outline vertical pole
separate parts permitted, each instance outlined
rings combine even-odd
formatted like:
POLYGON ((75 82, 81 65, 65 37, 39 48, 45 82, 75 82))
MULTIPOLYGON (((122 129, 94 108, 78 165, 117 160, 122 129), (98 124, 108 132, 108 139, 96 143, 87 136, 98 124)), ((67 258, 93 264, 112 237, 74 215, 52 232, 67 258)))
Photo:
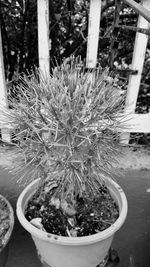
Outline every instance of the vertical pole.
MULTIPOLYGON (((0 26, 0 103, 2 106, 7 107, 7 94, 5 78, 4 66, 3 59, 3 54, 2 41, 1 28, 1 24, 0 26)), ((10 142, 10 135, 8 130, 6 129, 1 129, 2 141, 10 142)))
MULTIPOLYGON (((129 81, 127 91, 126 102, 126 106, 125 111, 131 113, 129 114, 134 114, 136 106, 137 99, 139 91, 141 79, 145 57, 146 49, 147 48, 148 36, 144 34, 137 32, 136 35, 133 54, 131 70, 137 70, 139 74, 135 75, 130 75, 129 77, 129 81)), ((139 16, 138 22, 138 26, 136 27, 142 28, 149 29, 149 24, 147 20, 141 16, 139 16)), ((121 142, 127 144, 128 144, 130 136, 129 132, 124 134, 122 134, 121 138, 121 142)), ((143 6, 149 10, 150 10, 150 1, 148 0, 143 0, 143 6)))
POLYGON ((89 19, 88 32, 87 52, 86 59, 86 67, 89 68, 94 68, 96 67, 97 59, 98 46, 99 34, 100 21, 101 13, 101 0, 91 0, 90 3, 89 19))
POLYGON ((49 0, 37 0, 37 4, 38 22, 38 46, 39 62, 39 66, 42 72, 48 75, 49 75, 50 71, 50 67, 49 52, 50 41, 49 36, 49 0))

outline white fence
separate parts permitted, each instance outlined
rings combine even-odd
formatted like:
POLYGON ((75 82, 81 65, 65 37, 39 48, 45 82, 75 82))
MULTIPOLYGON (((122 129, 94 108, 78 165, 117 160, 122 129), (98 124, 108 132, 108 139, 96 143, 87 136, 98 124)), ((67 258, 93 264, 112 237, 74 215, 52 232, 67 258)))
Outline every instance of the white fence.
MULTIPOLYGON (((150 113, 146 114, 134 114, 141 80, 141 78, 148 39, 148 37, 141 33, 136 33, 136 34, 132 64, 131 68, 138 71, 138 75, 130 75, 129 80, 127 92, 126 105, 126 111, 130 111, 130 119, 128 125, 128 129, 122 134, 121 141, 128 143, 130 134, 130 132, 150 133, 150 113)), ((49 54, 50 49, 49 30, 49 0, 37 0, 38 8, 38 38, 39 60, 39 65, 41 70, 49 72, 50 67, 49 54)), ((99 36, 99 29, 101 13, 101 8, 102 0, 90 0, 89 21, 88 36, 87 49, 86 64, 88 68, 96 68, 99 36)), ((138 27, 142 28, 149 29, 150 15, 150 0, 143 0, 142 5, 138 4, 133 0, 123 0, 141 14, 138 20, 138 27)), ((0 58, 0 103, 7 105, 6 87, 5 83, 4 74, 3 58, 0 58)), ((8 141, 10 140, 8 133, 3 130, 2 131, 2 138, 8 141)), ((0 34, 0 48, 2 48, 1 32, 0 34)))
MULTIPOLYGON (((122 134, 121 140, 124 144, 129 142, 130 132, 135 132, 146 133, 150 132, 150 113, 146 114, 134 114, 141 80, 143 68, 144 61, 147 45, 148 40, 148 36, 137 32, 135 40, 133 56, 131 69, 138 71, 137 75, 130 75, 129 80, 127 92, 126 103, 126 111, 131 114, 128 123, 128 129, 126 129, 126 133, 122 134)), ((90 4, 89 21, 88 37, 87 52, 87 67, 92 67, 93 69, 96 65, 96 62, 98 46, 99 27, 98 27, 100 20, 101 4, 101 0, 91 0, 90 4), (99 14, 97 13, 99 9, 99 14)), ((131 0, 123 0, 136 9, 136 11, 142 11, 142 15, 146 14, 144 19, 143 16, 139 16, 138 23, 138 27, 148 29, 149 25, 148 19, 150 21, 150 0, 143 0, 142 7, 138 4, 131 0)))

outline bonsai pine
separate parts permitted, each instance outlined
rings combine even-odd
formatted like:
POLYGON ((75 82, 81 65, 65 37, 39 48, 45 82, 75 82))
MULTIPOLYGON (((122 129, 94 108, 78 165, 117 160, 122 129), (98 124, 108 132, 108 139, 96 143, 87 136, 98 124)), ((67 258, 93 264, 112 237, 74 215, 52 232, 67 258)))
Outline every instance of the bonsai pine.
MULTIPOLYGON (((28 206, 26 215, 29 220, 37 217, 41 217, 45 210, 56 217, 60 217, 63 225, 66 223, 66 228, 63 233, 54 230, 55 233, 74 236, 78 235, 78 225, 77 220, 81 221, 81 214, 85 212, 86 218, 94 218, 94 225, 90 232, 80 231, 81 235, 94 233, 100 229, 95 229, 95 221, 99 219, 97 213, 100 208, 98 203, 101 202, 103 214, 106 203, 105 198, 109 203, 108 214, 105 218, 101 218, 101 222, 104 222, 100 230, 107 228, 118 217, 118 209, 110 195, 105 185, 105 179, 108 177, 114 178, 116 174, 116 164, 122 149, 119 139, 118 133, 123 125, 122 120, 123 116, 124 96, 121 89, 116 84, 114 79, 110 78, 108 70, 102 71, 100 67, 92 72, 85 69, 82 62, 79 59, 71 58, 64 61, 61 66, 54 67, 53 74, 48 77, 38 70, 33 71, 30 75, 21 75, 18 85, 19 94, 17 99, 10 99, 10 110, 1 107, 1 122, 7 125, 13 132, 12 147, 4 146, 3 149, 12 163, 10 167, 12 171, 20 177, 19 180, 26 184, 33 179, 39 178, 39 186, 28 206), (44 201, 49 207, 47 211, 44 205, 44 201), (68 223, 72 228, 68 231, 68 223)), ((51 216, 50 220, 52 223, 51 230, 54 224, 51 216)), ((86 224, 92 223, 87 219, 86 224)), ((45 221, 45 227, 49 229, 45 221)))

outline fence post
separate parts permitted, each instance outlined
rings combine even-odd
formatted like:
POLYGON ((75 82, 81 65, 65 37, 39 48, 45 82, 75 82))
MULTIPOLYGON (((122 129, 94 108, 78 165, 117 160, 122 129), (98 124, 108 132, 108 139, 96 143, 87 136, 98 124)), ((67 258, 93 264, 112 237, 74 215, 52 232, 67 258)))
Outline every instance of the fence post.
MULTIPOLYGON (((0 27, 0 104, 5 107, 7 107, 7 92, 5 79, 5 75, 3 59, 3 51, 1 30, 1 24, 0 27)), ((3 141, 10 142, 11 140, 9 132, 7 129, 1 129, 2 142, 3 141)))
POLYGON ((49 0, 37 0, 37 5, 38 23, 38 48, 39 62, 39 66, 42 72, 48 74, 50 73, 50 63, 49 52, 50 48, 49 29, 49 0))
POLYGON ((89 19, 88 32, 87 52, 86 59, 86 67, 89 68, 94 68, 96 67, 97 59, 98 46, 99 36, 100 18, 101 16, 101 0, 91 0, 90 3, 89 19))
MULTIPOLYGON (((125 110, 127 113, 134 114, 136 106, 138 94, 139 92, 141 77, 142 74, 145 57, 146 49, 147 48, 148 36, 144 34, 137 32, 136 35, 133 55, 131 69, 133 70, 137 70, 139 74, 135 75, 130 75, 129 77, 129 81, 127 91, 126 102, 126 106, 125 110)), ((141 16, 139 16, 138 22, 138 26, 136 27, 147 29, 149 29, 149 24, 147 20, 141 16)), ((128 144, 130 136, 129 132, 121 135, 121 142, 127 144, 128 144)), ((144 0, 143 2, 143 6, 149 10, 150 10, 150 1, 148 0, 144 0)))

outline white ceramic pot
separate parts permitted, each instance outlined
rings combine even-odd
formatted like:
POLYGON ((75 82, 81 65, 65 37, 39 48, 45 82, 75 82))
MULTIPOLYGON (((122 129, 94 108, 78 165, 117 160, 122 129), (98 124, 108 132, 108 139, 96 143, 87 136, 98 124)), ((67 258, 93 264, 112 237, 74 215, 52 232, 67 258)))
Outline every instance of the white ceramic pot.
POLYGON ((44 232, 38 229, 25 219, 24 212, 28 201, 34 193, 37 186, 38 180, 34 181, 25 188, 19 197, 17 203, 17 215, 19 220, 22 225, 31 235, 35 243, 37 250, 42 262, 46 264, 45 266, 56 267, 96 267, 99 263, 103 262, 108 253, 110 247, 115 233, 121 227, 125 220, 127 213, 127 200, 125 195, 123 191, 119 185, 115 182, 110 179, 107 179, 106 184, 110 191, 112 196, 118 205, 120 213, 119 217, 114 224, 105 230, 99 233, 90 236, 80 237, 65 237, 59 236, 49 233, 44 232))

